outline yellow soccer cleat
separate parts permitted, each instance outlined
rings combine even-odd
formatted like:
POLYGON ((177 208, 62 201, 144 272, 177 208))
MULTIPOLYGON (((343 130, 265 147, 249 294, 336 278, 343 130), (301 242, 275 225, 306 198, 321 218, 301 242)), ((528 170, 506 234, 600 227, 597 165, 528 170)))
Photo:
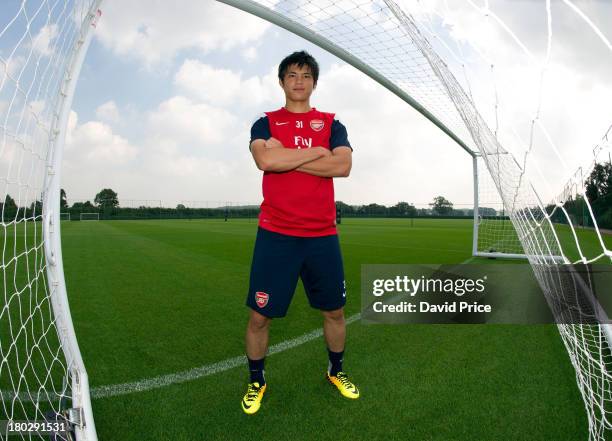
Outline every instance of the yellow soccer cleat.
POLYGON ((335 376, 331 376, 327 371, 326 376, 327 380, 338 389, 343 396, 352 399, 356 399, 360 396, 358 388, 348 379, 348 375, 344 372, 339 371, 335 376))
POLYGON ((259 410, 264 393, 266 389, 267 383, 260 387, 258 382, 248 383, 247 393, 244 396, 241 403, 242 408, 245 413, 250 414, 254 414, 259 410))

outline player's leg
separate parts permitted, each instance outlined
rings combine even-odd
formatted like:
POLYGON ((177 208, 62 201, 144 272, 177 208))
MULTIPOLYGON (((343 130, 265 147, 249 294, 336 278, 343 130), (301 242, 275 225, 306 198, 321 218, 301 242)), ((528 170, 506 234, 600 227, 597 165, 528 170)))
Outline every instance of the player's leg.
POLYGON ((346 398, 359 398, 358 388, 350 381, 342 366, 344 354, 346 334, 346 325, 343 308, 346 302, 346 289, 341 252, 337 235, 313 238, 308 240, 306 249, 304 263, 300 274, 311 306, 322 311, 324 321, 324 334, 328 352, 328 369, 325 376, 346 398))
POLYGON ((268 347, 269 333, 270 324, 272 319, 261 314, 251 309, 249 311, 249 319, 246 332, 246 353, 248 358, 256 360, 264 358, 268 347))
POLYGON ((258 411, 267 386, 265 381, 264 368, 265 355, 267 350, 269 337, 269 330, 271 319, 251 309, 245 337, 247 358, 249 367, 250 378, 246 393, 243 398, 241 405, 245 413, 252 414, 258 411))
POLYGON ((245 339, 247 359, 249 367, 250 379, 250 383, 257 383, 260 387, 265 386, 264 363, 268 345, 270 323, 272 319, 261 314, 251 309, 250 310, 245 339))
POLYGON ((301 264, 301 257, 297 251, 297 242, 296 238, 275 233, 259 228, 257 234, 252 260, 249 291, 247 296, 246 305, 250 308, 245 340, 246 351, 249 367, 250 380, 241 404, 245 413, 252 414, 258 411, 266 388, 265 371, 265 357, 268 345, 270 323, 272 318, 285 316, 295 290, 301 264))
POLYGON ((329 311, 321 310, 324 318, 324 335, 328 350, 328 369, 326 375, 327 380, 338 389, 343 396, 354 399, 359 397, 359 390, 349 379, 343 368, 343 363, 346 334, 346 326, 343 307, 338 309, 329 311))
POLYGON ((343 352, 344 350, 346 335, 346 327, 343 307, 338 309, 329 311, 325 310, 321 310, 324 318, 323 331, 324 329, 324 337, 329 350, 338 353, 343 352))

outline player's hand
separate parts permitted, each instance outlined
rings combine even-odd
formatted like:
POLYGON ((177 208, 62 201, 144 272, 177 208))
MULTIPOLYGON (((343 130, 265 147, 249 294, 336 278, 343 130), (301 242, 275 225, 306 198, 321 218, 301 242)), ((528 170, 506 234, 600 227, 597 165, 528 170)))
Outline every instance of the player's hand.
POLYGON ((273 137, 270 137, 265 143, 265 147, 268 148, 284 148, 284 147, 281 142, 277 139, 273 137))

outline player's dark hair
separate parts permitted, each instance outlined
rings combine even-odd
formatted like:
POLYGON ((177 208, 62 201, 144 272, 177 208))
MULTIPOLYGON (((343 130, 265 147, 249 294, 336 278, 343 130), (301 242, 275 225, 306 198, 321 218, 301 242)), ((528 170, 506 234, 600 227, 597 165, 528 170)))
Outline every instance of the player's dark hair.
POLYGON ((318 80, 319 72, 319 67, 317 62, 314 57, 305 51, 304 50, 295 52, 284 58, 281 62, 279 66, 278 72, 278 76, 281 82, 283 82, 285 74, 287 73, 288 67, 295 64, 301 69, 304 65, 309 66, 313 77, 314 84, 316 85, 318 80))

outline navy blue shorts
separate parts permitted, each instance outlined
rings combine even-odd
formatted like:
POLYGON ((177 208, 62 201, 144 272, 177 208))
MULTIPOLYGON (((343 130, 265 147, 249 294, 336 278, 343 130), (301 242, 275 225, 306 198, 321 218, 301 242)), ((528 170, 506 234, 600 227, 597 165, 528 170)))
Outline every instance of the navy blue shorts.
POLYGON ((322 310, 334 310, 343 307, 346 302, 346 293, 342 258, 337 234, 318 237, 298 237, 281 234, 258 227, 252 262, 250 277, 250 285, 246 305, 263 315, 272 318, 285 316, 295 291, 299 276, 301 277, 310 305, 314 308, 322 310))

